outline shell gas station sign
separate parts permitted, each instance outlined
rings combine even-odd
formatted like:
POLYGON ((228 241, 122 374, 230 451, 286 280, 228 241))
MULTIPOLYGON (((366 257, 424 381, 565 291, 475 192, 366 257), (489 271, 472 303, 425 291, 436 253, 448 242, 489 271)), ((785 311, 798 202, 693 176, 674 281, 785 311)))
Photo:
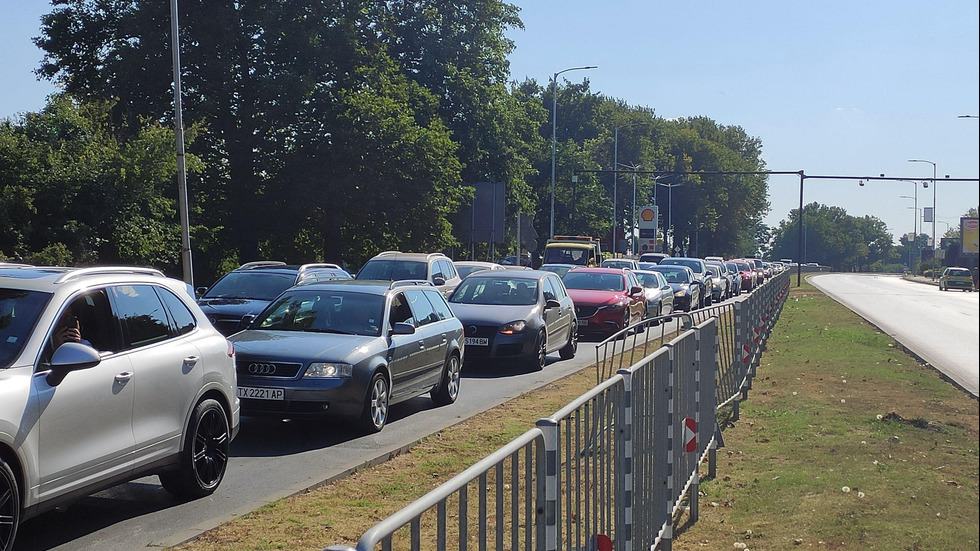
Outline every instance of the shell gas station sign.
POLYGON ((648 252, 661 252, 661 247, 658 241, 658 221, 659 217, 658 206, 640 206, 637 213, 638 227, 638 234, 637 249, 640 254, 648 252))

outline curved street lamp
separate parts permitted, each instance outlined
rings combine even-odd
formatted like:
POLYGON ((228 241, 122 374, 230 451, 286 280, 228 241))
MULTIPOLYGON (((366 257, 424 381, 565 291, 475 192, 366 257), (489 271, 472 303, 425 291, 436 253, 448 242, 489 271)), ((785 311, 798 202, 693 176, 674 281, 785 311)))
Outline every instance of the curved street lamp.
POLYGON ((549 238, 554 237, 555 205, 555 175, 556 153, 556 119, 557 97, 557 77, 561 74, 569 71, 594 69, 598 66, 584 66, 580 67, 575 67, 564 69, 553 74, 552 84, 553 88, 553 98, 552 121, 553 125, 552 140, 551 179, 551 188, 550 193, 551 197, 550 214, 550 229, 549 238))

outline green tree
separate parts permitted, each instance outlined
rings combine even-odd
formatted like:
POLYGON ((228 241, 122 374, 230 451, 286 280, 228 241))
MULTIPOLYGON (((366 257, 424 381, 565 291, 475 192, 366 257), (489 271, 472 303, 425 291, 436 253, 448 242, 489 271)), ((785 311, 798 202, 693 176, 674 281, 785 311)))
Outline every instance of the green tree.
MULTIPOLYGON (((42 112, 29 114, 19 121, 9 120, 0 123, 0 173, 3 177, 0 193, 0 251, 4 256, 40 262, 77 263, 119 263, 151 265, 173 272, 177 266, 179 247, 175 206, 176 191, 173 181, 176 163, 173 151, 174 132, 153 122, 144 122, 137 128, 118 128, 110 122, 111 102, 78 104, 65 95, 54 95, 42 112)), ((191 172, 199 166, 191 155, 187 160, 191 172)))
MULTIPOLYGON (((802 262, 816 262, 843 271, 873 271, 898 258, 891 244, 892 238, 883 222, 875 217, 858 218, 848 215, 843 208, 811 203, 803 206, 803 249, 800 257, 802 262)), ((774 232, 772 255, 779 258, 784 257, 797 258, 800 240, 799 225, 799 209, 792 209, 787 220, 782 220, 774 232)))

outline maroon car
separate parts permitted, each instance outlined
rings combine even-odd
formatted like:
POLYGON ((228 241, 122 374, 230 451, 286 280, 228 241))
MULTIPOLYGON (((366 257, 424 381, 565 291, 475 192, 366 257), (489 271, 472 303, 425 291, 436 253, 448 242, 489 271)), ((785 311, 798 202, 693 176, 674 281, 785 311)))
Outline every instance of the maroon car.
POLYGON ((627 269, 603 268, 582 268, 572 269, 561 278, 574 303, 580 334, 610 335, 619 331, 626 327, 643 319, 645 314, 645 297, 642 286, 633 272, 627 269))

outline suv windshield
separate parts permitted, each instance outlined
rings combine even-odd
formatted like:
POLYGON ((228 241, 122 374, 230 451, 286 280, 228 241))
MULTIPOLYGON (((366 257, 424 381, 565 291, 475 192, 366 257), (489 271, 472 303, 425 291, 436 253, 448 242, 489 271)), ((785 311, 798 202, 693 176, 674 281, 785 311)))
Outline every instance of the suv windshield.
POLYGON ((0 289, 0 368, 9 367, 14 358, 18 357, 34 328, 39 316, 52 294, 33 291, 10 289, 0 289))
POLYGON ((364 280, 385 280, 390 281, 413 280, 427 281, 427 263, 423 261, 417 261, 386 259, 372 259, 366 263, 358 273, 355 279, 364 280))
POLYGON ((230 272, 211 287, 202 298, 226 298, 251 299, 271 301, 286 289, 292 286, 296 280, 296 274, 275 273, 246 271, 230 272))
POLYGON ((379 336, 385 301, 384 296, 349 291, 304 289, 284 294, 264 311, 250 328, 256 329, 286 331, 301 331, 379 336))

